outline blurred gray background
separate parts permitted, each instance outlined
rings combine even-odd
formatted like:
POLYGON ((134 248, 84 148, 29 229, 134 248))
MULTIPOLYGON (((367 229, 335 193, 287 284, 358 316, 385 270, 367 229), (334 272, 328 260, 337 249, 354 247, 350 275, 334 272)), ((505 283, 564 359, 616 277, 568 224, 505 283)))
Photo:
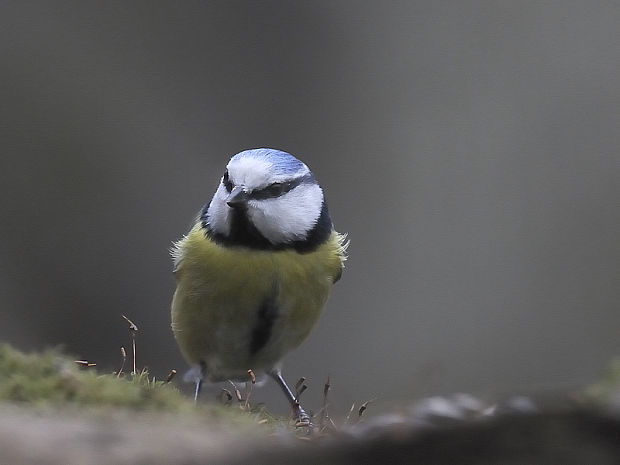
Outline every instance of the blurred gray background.
MULTIPOLYGON (((158 377, 186 368, 169 329, 169 304, 174 286, 168 247, 188 229, 192 216, 210 199, 229 157, 242 149, 267 146, 288 150, 309 164, 324 187, 337 228, 351 238, 350 260, 318 327, 307 342, 285 360, 288 378, 308 377, 307 406, 318 408, 325 379, 331 375, 333 409, 346 412, 351 404, 377 397, 378 409, 426 395, 464 391, 483 395, 583 385, 595 380, 620 346, 620 8, 613 2, 360 2, 356 1, 266 2, 16 2, 0 4, 0 215, 0 338, 26 350, 62 344, 73 355, 97 362, 102 372, 118 368, 120 346, 130 344, 123 313, 138 323, 138 362, 158 377)), ((274 385, 254 393, 275 411, 285 406, 274 385)))

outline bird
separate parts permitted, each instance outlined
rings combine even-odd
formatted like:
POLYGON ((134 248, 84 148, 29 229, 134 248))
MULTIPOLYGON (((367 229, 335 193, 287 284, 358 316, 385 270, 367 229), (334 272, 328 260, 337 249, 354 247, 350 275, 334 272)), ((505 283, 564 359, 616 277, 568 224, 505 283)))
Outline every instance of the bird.
POLYGON ((197 400, 203 381, 248 380, 248 370, 269 375, 279 385, 291 405, 299 423, 310 424, 310 417, 301 406, 282 375, 282 358, 305 340, 318 321, 333 286, 341 277, 347 255, 348 238, 334 229, 323 190, 306 164, 287 152, 269 148, 258 148, 239 152, 229 160, 211 201, 202 208, 189 232, 174 244, 171 250, 176 286, 171 305, 171 327, 181 352, 192 368, 188 373, 195 386, 194 400, 197 400))

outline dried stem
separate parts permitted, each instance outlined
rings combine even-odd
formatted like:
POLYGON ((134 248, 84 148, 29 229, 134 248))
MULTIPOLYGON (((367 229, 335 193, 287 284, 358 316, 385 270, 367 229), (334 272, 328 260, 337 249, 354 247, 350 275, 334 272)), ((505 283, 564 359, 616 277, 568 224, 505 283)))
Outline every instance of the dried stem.
POLYGON ((330 420, 328 409, 328 394, 331 387, 329 374, 327 380, 324 386, 323 394, 323 398, 322 413, 320 420, 320 431, 324 430, 330 420))
POLYGON ((117 377, 120 377, 123 371, 126 361, 126 351, 124 347, 122 345, 120 349, 120 350, 122 358, 120 367, 117 374, 117 377))
POLYGON ((133 369, 132 373, 134 376, 137 372, 136 363, 136 335, 138 328, 129 318, 124 315, 122 316, 126 321, 129 325, 129 329, 132 341, 132 351, 133 365, 133 369))
POLYGON ((177 372, 175 369, 172 369, 169 373, 166 379, 165 383, 170 383, 175 376, 176 376, 177 372))

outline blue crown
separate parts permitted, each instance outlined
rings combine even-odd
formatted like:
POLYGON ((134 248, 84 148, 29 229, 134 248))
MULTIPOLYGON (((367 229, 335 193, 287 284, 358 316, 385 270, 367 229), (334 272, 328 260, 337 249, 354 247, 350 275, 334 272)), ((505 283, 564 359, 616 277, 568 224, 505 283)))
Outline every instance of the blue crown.
POLYGON ((287 152, 269 148, 260 148, 258 149, 252 149, 243 151, 232 157, 231 161, 238 160, 244 158, 263 159, 272 165, 275 171, 281 174, 293 174, 305 168, 307 168, 305 164, 287 152))

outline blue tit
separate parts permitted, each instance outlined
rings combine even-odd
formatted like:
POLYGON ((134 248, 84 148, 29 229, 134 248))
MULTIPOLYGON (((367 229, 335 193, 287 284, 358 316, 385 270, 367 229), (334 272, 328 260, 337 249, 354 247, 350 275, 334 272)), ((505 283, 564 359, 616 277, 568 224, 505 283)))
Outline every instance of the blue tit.
POLYGON ((210 203, 203 209, 189 233, 173 245, 172 251, 177 286, 172 302, 171 312, 173 333, 186 360, 194 366, 197 398, 203 378, 213 382, 248 378, 248 370, 268 373, 280 386, 302 421, 310 421, 281 375, 281 361, 285 354, 299 346, 307 337, 319 319, 333 284, 340 278, 346 256, 347 238, 334 230, 322 189, 307 166, 289 153, 272 149, 262 148, 242 151, 231 158, 210 203))

